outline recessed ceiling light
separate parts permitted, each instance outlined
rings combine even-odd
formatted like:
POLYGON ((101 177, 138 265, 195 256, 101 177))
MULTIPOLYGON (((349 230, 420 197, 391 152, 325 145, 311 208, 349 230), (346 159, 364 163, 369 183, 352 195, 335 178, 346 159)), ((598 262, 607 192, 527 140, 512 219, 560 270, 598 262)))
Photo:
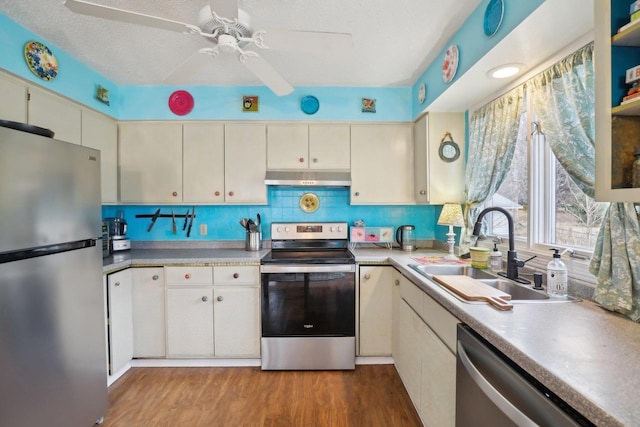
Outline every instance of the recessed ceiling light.
POLYGON ((509 64, 505 64, 494 68, 488 71, 487 74, 489 77, 497 79, 507 78, 515 75, 519 73, 524 66, 523 64, 515 63, 511 63, 509 64))

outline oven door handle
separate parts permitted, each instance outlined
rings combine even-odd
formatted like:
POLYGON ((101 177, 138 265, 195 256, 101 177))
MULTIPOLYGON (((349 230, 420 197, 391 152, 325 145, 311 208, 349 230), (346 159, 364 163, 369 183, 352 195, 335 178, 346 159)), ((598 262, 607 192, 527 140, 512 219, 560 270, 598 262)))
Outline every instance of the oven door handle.
POLYGON ((261 267, 261 273, 317 273, 340 272, 355 272, 356 268, 355 264, 335 264, 315 265, 293 264, 263 264, 261 267))

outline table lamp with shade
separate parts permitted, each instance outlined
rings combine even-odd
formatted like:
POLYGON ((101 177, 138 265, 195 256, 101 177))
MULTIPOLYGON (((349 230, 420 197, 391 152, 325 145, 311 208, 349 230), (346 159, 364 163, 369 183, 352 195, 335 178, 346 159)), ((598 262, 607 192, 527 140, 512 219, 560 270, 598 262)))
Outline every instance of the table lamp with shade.
POLYGON ((443 207, 437 222, 438 225, 445 225, 449 227, 447 235, 448 238, 449 252, 444 258, 446 260, 455 260, 459 259, 454 255, 455 235, 453 228, 454 226, 459 227, 464 227, 464 220, 461 205, 454 203, 445 203, 443 207))

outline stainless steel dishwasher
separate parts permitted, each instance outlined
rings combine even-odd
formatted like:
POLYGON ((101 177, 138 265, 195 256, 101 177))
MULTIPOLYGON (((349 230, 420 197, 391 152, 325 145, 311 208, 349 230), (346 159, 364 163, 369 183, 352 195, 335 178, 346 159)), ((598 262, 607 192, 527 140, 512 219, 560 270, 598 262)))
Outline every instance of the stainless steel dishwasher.
POLYGON ((467 326, 458 324, 457 362, 456 373, 456 427, 487 426, 495 427, 510 426, 595 426, 589 421, 528 374, 521 368, 467 326))

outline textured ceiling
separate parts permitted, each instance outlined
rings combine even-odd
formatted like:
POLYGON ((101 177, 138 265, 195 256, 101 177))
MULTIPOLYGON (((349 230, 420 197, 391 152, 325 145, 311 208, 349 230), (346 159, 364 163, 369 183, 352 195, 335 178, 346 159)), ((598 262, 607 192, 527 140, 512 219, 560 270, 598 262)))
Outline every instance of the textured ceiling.
MULTIPOLYGON (((238 5, 250 15, 252 30, 285 29, 352 33, 353 49, 352 54, 340 55, 269 51, 260 50, 260 54, 294 86, 408 86, 413 84, 440 52, 481 0, 348 0, 241 0, 238 5)), ((200 37, 74 14, 63 5, 63 0, 0 0, 0 12, 61 49, 118 84, 125 85, 161 85, 164 78, 194 52, 211 44, 200 37)), ((198 13, 208 0, 90 0, 96 3, 196 25, 198 13)), ((206 85, 259 85, 259 81, 238 62, 236 55, 221 55, 209 62, 183 84, 206 85)))

